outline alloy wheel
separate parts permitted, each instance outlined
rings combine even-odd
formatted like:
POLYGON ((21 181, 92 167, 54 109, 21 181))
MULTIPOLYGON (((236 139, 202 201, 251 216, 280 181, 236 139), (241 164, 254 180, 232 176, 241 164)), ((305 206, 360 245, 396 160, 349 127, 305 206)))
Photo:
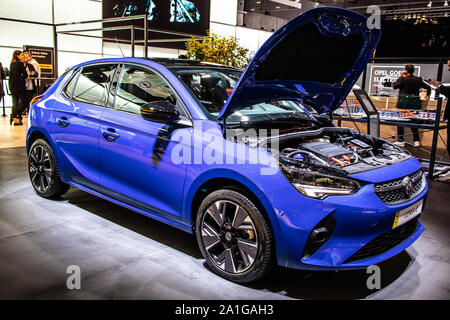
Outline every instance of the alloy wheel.
POLYGON ((254 264, 258 251, 258 237, 255 226, 249 214, 245 211, 243 207, 233 202, 226 200, 219 200, 210 205, 204 214, 201 225, 201 236, 204 247, 208 255, 215 265, 224 271, 231 274, 237 274, 245 272, 254 264))
POLYGON ((51 186, 53 181, 52 178, 52 167, 49 152, 41 145, 36 145, 30 153, 30 157, 29 168, 31 180, 35 188, 40 192, 46 192, 51 186))

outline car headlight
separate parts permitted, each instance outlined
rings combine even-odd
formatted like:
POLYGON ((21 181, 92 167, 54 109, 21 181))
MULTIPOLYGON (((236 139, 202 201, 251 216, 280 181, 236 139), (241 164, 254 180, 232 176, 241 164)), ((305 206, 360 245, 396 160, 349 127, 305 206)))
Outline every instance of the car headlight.
POLYGON ((282 166, 282 170, 295 188, 304 195, 312 198, 323 199, 332 195, 347 195, 354 194, 360 188, 360 184, 357 181, 346 178, 334 176, 318 172, 298 168, 290 166, 282 166))

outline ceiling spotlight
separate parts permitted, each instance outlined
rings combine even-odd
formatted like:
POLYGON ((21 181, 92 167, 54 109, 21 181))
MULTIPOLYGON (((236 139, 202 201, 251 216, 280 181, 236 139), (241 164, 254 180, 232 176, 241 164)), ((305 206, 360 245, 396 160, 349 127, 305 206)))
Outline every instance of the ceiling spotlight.
POLYGON ((433 7, 432 6, 432 1, 429 1, 428 5, 426 6, 429 8, 433 7))

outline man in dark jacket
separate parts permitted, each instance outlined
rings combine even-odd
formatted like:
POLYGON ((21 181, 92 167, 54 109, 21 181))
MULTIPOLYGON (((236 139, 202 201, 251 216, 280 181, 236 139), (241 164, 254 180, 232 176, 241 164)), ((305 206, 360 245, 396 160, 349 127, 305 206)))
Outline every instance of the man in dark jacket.
MULTIPOLYGON (((449 104, 450 90, 450 86, 446 86, 442 85, 443 84, 437 81, 433 80, 430 83, 435 86, 439 88, 437 88, 437 93, 441 94, 447 97, 447 103, 445 108, 443 117, 444 121, 447 120, 447 124, 448 124, 450 117, 450 108, 449 104)), ((447 151, 450 157, 450 129, 447 125, 447 151)), ((450 60, 448 60, 448 71, 450 71, 450 60)))
MULTIPOLYGON (((405 72, 403 72, 401 76, 393 85, 393 89, 399 89, 399 94, 397 104, 398 109, 421 109, 420 90, 422 88, 427 90, 427 97, 429 97, 431 92, 431 87, 425 83, 421 77, 417 77, 413 75, 414 71, 414 67, 411 63, 405 66, 405 72)), ((400 126, 397 127, 398 137, 399 142, 395 143, 401 146, 405 146, 404 137, 404 128, 400 126)), ((417 128, 411 128, 413 133, 414 141, 414 146, 416 147, 420 146, 420 139, 419 132, 417 128)))

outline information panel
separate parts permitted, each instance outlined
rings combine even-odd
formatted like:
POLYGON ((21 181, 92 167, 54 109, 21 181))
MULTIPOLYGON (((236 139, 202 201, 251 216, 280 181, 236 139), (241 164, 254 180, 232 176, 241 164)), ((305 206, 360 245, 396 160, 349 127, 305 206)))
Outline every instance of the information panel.
MULTIPOLYGON (((43 47, 39 46, 23 45, 24 51, 29 52, 35 60, 39 63, 41 71, 40 78, 56 78, 55 61, 55 51, 53 47, 43 47)), ((39 93, 43 92, 56 80, 52 79, 44 79, 39 81, 39 93)))

